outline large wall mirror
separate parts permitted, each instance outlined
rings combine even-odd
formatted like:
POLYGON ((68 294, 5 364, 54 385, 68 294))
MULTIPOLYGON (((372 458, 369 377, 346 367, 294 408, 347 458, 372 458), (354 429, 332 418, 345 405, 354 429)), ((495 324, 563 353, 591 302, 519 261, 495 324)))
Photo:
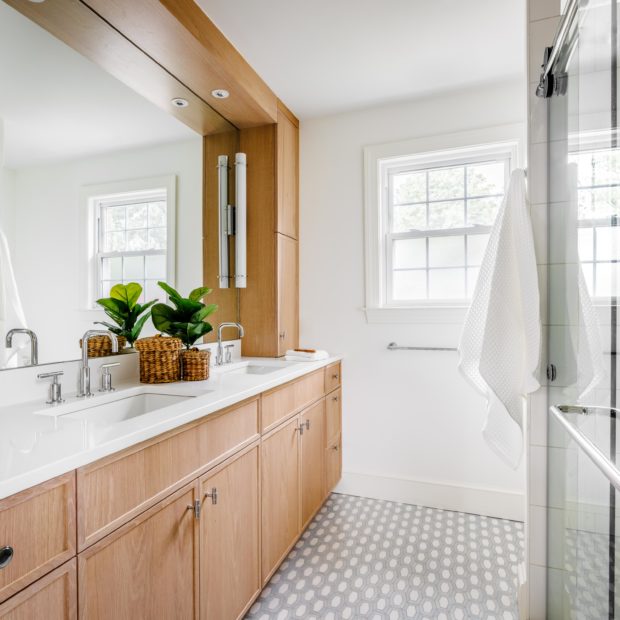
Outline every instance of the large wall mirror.
MULTIPOLYGON (((5 2, 0 2, 0 315, 0 368, 5 369, 34 363, 30 334, 15 331, 8 348, 6 339, 11 330, 29 330, 36 333, 38 364, 77 359, 80 355, 80 338, 85 331, 99 327, 96 322, 108 320, 95 300, 106 296, 116 283, 138 282, 143 288, 141 301, 166 298, 156 282, 164 280, 185 293, 203 283, 203 259, 210 253, 203 246, 203 219, 206 236, 209 217, 203 218, 204 167, 203 137, 214 123, 225 130, 228 125, 201 101, 188 103, 204 107, 202 116, 193 111, 185 122, 132 89, 100 66, 56 37, 5 2)), ((206 268, 206 284, 216 289, 217 282, 206 268)), ((150 321, 144 326, 143 335, 155 333, 150 321)), ((237 316, 221 315, 214 322, 232 319, 237 316)), ((217 244, 217 229, 212 237, 217 244)))

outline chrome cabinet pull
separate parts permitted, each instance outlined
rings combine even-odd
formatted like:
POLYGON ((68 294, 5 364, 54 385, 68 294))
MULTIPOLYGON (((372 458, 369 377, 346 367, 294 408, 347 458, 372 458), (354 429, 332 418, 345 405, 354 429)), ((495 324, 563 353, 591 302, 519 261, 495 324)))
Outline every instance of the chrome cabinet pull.
POLYGON ((332 399, 332 400, 337 402, 339 400, 337 396, 333 396, 332 399))
POLYGON ((310 421, 308 418, 305 423, 305 427, 309 432, 310 428, 310 421))
POLYGON ((284 339, 286 336, 286 331, 283 331, 279 333, 279 337, 280 339, 284 339))
POLYGON ((335 445, 331 448, 335 451, 338 451, 339 450, 339 446, 337 445, 335 445))
POLYGON ((295 431, 299 431, 300 435, 303 435, 304 431, 304 424, 302 423, 299 425, 301 426, 295 427, 295 431))
POLYGON ((332 379, 336 379, 335 380, 339 379, 339 374, 335 373, 337 374, 333 374, 332 377, 332 379))
POLYGON ((200 500, 196 500, 193 502, 194 503, 187 506, 187 510, 192 510, 194 514, 195 519, 200 519, 201 511, 201 504, 200 500))
POLYGON ((205 499, 207 498, 211 498, 212 504, 216 506, 218 499, 218 495, 217 488, 212 488, 210 493, 206 493, 204 497, 205 499))
POLYGON ((14 554, 14 549, 10 546, 5 546, 0 549, 0 569, 7 567, 11 562, 13 558, 14 554))

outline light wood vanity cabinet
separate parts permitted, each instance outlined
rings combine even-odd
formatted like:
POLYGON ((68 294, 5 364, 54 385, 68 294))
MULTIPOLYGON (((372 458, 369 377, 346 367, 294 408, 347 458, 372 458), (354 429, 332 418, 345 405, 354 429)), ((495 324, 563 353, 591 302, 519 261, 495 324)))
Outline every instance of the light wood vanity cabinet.
POLYGON ((0 602, 5 600, 75 555, 76 528, 75 523, 75 472, 71 472, 0 501, 0 602))
POLYGON ((197 482, 184 487, 80 554, 78 559, 79 609, 80 618, 102 620, 168 618, 193 620, 198 614, 198 585, 199 523, 194 514, 194 503, 199 497, 197 482))
POLYGON ((200 576, 201 618, 205 620, 232 620, 243 616, 261 589, 260 546, 259 454, 257 445, 234 457, 202 478, 200 482, 202 509, 200 520, 200 576))
POLYGON ((295 416, 263 439, 261 449, 262 545, 262 575, 263 585, 270 577, 299 536, 301 529, 300 504, 300 490, 301 478, 300 473, 299 416, 295 416))
POLYGON ((77 620, 77 596, 76 563, 75 558, 56 569, 4 603, 0 605, 0 620, 77 620))
POLYGON ((341 411, 340 364, 336 364, 308 374, 262 394, 18 494, 0 501, 0 546, 13 546, 14 555, 0 571, 0 620, 43 617, 62 620, 88 620, 155 618, 234 620, 242 618, 339 479, 341 472, 341 411))

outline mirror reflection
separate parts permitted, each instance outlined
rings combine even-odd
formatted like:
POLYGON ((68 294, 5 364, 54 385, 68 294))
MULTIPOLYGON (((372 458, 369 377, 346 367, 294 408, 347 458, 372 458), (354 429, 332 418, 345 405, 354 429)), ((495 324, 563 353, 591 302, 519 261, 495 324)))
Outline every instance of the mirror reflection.
MULTIPOLYGON (((154 105, 10 7, 0 1, 0 263, 0 369, 79 358, 81 337, 88 329, 105 329, 99 322, 114 323, 97 300, 109 298, 111 289, 119 284, 137 283, 142 289, 133 303, 143 305, 166 296, 156 283, 162 280, 184 292, 202 284, 202 137, 154 105)), ((142 336, 155 333, 150 318, 143 326, 142 336)))

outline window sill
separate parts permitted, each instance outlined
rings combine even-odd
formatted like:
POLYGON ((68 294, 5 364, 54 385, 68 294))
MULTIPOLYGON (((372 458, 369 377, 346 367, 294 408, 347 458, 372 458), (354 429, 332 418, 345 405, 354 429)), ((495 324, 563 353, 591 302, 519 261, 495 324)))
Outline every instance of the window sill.
POLYGON ((416 307, 367 307, 363 308, 366 318, 367 323, 372 324, 455 324, 459 325, 463 324, 468 308, 467 306, 418 306, 416 307))

